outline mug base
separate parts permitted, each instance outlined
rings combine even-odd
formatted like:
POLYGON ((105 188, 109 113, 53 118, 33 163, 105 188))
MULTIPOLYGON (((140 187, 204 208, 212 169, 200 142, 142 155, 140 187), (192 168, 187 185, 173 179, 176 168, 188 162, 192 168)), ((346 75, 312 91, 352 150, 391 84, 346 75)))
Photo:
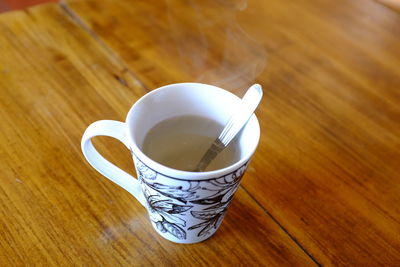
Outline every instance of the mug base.
POLYGON ((179 244, 193 244, 202 242, 210 238, 214 235, 214 233, 208 236, 203 238, 191 239, 186 239, 184 240, 175 238, 175 237, 169 235, 163 234, 157 231, 158 235, 159 234, 165 239, 171 242, 179 244))

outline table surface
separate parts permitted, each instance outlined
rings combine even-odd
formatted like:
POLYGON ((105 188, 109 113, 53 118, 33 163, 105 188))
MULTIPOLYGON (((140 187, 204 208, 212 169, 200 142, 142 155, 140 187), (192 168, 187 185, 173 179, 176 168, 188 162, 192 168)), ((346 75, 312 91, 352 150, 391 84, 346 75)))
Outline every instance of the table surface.
MULTIPOLYGON (((155 1, 68 0, 57 4, 48 4, 0 15, 0 261, 2 266, 73 266, 118 266, 150 265, 173 266, 224 265, 239 266, 331 266, 396 266, 400 260, 400 13, 385 1, 328 0, 268 1, 255 0, 155 1), (188 81, 216 84, 242 97, 246 87, 255 82, 263 84, 265 93, 257 114, 263 131, 260 144, 219 231, 209 240, 193 245, 174 244, 157 235, 150 224, 145 209, 126 191, 104 178, 86 163, 80 150, 80 139, 85 129, 91 122, 102 119, 123 120, 131 105, 144 94, 162 85, 188 81)), ((134 174, 129 153, 119 141, 99 136, 94 144, 111 161, 134 174)))

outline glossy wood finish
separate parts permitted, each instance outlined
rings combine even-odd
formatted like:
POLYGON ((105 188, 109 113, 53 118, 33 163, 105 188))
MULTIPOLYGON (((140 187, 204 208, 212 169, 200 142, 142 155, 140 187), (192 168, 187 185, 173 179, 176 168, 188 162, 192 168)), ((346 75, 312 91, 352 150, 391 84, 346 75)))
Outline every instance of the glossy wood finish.
POLYGON ((377 2, 338 1, 204 1, 194 3, 189 1, 148 1, 133 5, 130 1, 113 2, 109 1, 70 1, 66 3, 90 30, 101 37, 102 41, 119 55, 136 76, 147 88, 154 88, 166 82, 193 80, 216 83, 240 95, 253 78, 267 88, 261 109, 257 112, 262 124, 263 138, 243 186, 266 210, 318 263, 329 265, 391 265, 400 261, 400 135, 400 15, 377 2), (263 70, 265 57, 268 62, 263 70))
POLYGON ((400 13, 400 0, 376 0, 379 2, 400 13))
MULTIPOLYGON (((0 156, 0 262, 4 265, 100 266, 137 265, 185 266, 212 265, 277 266, 338 265, 353 266, 396 266, 400 260, 400 93, 400 14, 375 1, 316 1, 243 1, 178 1, 79 0, 41 6, 0 15, 0 156), (257 113, 263 132, 259 148, 217 235, 202 243, 191 245, 177 245, 163 239, 153 231, 144 209, 132 196, 97 173, 85 162, 80 150, 80 138, 87 125, 98 119, 122 120, 132 103, 145 93, 161 85, 184 81, 198 81, 217 84, 241 96, 246 86, 255 81, 265 86, 265 97, 257 113)), ((96 144, 107 157, 125 170, 133 169, 129 154, 116 140, 98 138, 96 144)))
MULTIPOLYGON (((84 130, 91 122, 101 119, 123 120, 131 104, 147 91, 117 56, 84 30, 62 7, 52 4, 21 11, 0 15, 0 90, 0 120, 2 124, 0 134, 0 258, 1 266, 115 266, 160 265, 164 266, 233 265, 248 264, 254 266, 267 265, 315 265, 304 252, 265 212, 263 208, 243 189, 239 189, 223 224, 216 235, 208 241, 193 245, 180 245, 172 243, 158 236, 151 226, 144 208, 125 191, 102 177, 85 162, 80 150, 80 139, 84 130)), ((98 145, 106 156, 126 170, 132 169, 132 163, 128 151, 117 141, 99 138, 98 145)))

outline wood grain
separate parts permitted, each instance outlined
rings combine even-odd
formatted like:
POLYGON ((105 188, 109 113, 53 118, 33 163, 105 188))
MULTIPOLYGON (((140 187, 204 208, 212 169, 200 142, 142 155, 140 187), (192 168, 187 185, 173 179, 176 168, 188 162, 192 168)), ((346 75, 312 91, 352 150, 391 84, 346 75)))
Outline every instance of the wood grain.
POLYGON ((102 42, 116 52, 134 74, 149 89, 172 82, 192 80, 218 84, 240 95, 245 87, 255 80, 266 87, 265 97, 257 114, 260 120, 263 133, 260 145, 243 186, 294 239, 319 263, 326 265, 378 266, 395 265, 400 261, 400 134, 400 15, 374 1, 319 1, 204 1, 194 3, 190 1, 147 1, 134 4, 130 1, 78 1, 70 0, 65 3, 89 31, 99 35, 102 42))
MULTIPOLYGON (((101 119, 123 120, 131 104, 148 91, 122 61, 94 35, 85 31, 66 9, 54 3, 22 11, 13 12, 0 15, 0 157, 0 266, 199 266, 240 266, 307 266, 316 264, 243 188, 239 190, 218 233, 208 241, 192 245, 178 245, 163 239, 152 229, 144 208, 125 191, 110 182, 95 171, 85 162, 80 150, 80 139, 84 130, 91 122, 101 119)), ((128 153, 118 141, 100 138, 95 142, 104 155, 127 171, 132 169, 132 162, 128 153)))
POLYGON ((377 0, 375 1, 379 2, 388 7, 399 13, 400 13, 400 1, 398 0, 377 0))

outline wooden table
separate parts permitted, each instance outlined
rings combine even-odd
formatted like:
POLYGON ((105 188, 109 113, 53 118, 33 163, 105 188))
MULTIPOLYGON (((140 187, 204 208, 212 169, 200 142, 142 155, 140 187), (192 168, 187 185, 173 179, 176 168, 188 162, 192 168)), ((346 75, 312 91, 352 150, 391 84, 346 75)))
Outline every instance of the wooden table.
MULTIPOLYGON (((399 266, 400 259, 400 13, 379 2, 369 0, 263 1, 259 0, 151 1, 72 0, 57 4, 50 4, 0 15, 0 266, 222 266, 305 266, 309 265, 344 266, 399 266), (260 145, 225 218, 216 235, 204 242, 192 245, 178 245, 163 239, 151 227, 144 208, 128 193, 100 175, 86 163, 80 150, 80 139, 84 130, 91 122, 101 119, 123 120, 131 105, 145 93, 166 83, 196 81, 219 85, 241 96, 248 85, 256 81, 265 87, 265 96, 257 113, 262 129, 260 145)), ((106 157, 126 170, 133 170, 129 152, 117 141, 99 137, 95 144, 106 157)))

